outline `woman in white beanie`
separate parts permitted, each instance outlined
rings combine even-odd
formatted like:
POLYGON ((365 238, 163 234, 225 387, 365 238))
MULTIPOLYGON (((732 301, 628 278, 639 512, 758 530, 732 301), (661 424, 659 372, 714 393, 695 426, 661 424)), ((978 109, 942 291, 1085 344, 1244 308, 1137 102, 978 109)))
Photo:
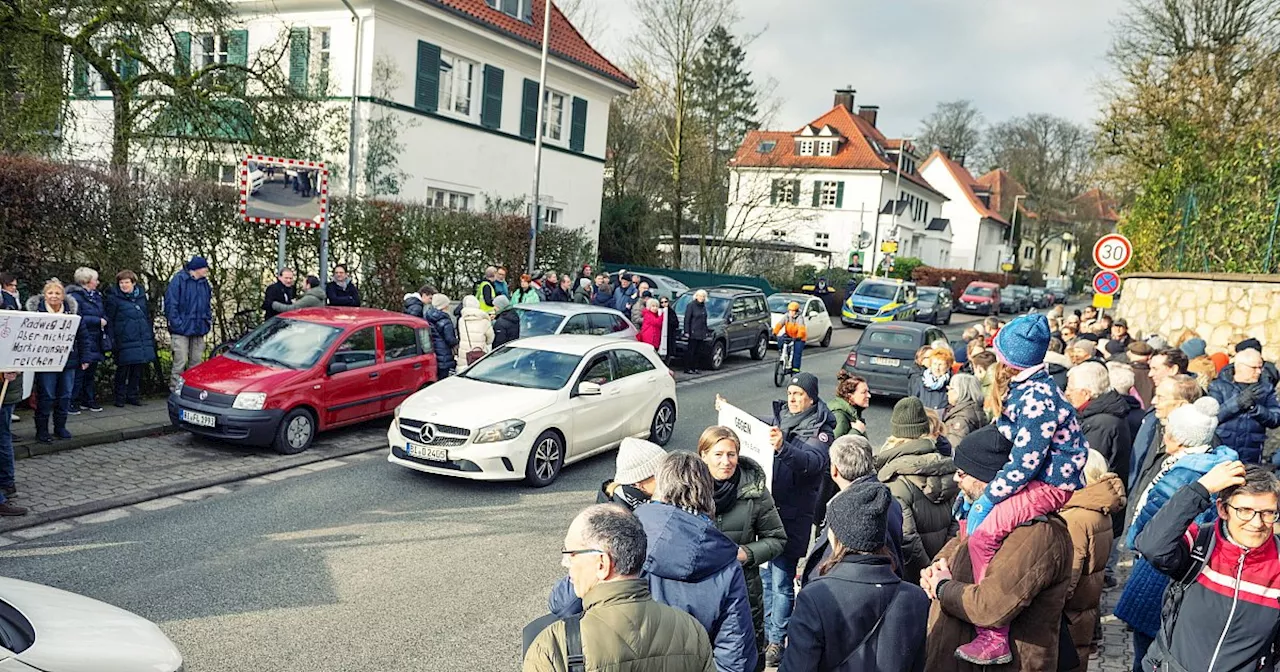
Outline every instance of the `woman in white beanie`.
POLYGON ((494 339, 494 333, 491 316, 480 308, 479 300, 471 294, 463 297, 462 306, 458 321, 458 345, 456 359, 458 371, 462 370, 491 350, 494 339))
POLYGON ((597 503, 616 503, 631 510, 651 500, 656 488, 656 480, 655 476, 659 464, 667 454, 663 448, 649 441, 628 437, 623 439, 617 453, 615 474, 613 479, 603 482, 597 496, 597 503))

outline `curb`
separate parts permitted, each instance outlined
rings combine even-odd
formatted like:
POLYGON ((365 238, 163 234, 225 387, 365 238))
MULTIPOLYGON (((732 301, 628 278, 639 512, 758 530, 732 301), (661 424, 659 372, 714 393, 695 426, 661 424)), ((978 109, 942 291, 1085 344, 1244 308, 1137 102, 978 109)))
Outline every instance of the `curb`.
POLYGON ((380 442, 373 446, 367 444, 342 448, 330 453, 308 452, 286 462, 280 463, 267 470, 256 472, 200 478, 146 490, 51 511, 19 517, 0 519, 0 533, 7 533, 141 503, 152 500, 216 486, 245 481, 318 462, 386 449, 385 442, 380 442))
POLYGON ((43 444, 36 442, 14 444, 15 459, 23 459, 102 444, 136 439, 173 433, 179 430, 167 423, 126 429, 75 435, 71 439, 58 441, 52 444, 43 444))

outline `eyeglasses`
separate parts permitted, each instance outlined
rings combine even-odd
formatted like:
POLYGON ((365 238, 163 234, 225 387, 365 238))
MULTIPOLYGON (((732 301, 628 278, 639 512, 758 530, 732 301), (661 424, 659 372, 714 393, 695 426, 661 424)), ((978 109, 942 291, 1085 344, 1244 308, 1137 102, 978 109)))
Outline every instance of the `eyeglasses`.
POLYGON ((1280 517, 1280 511, 1272 510, 1256 510, 1249 508, 1237 508, 1228 503, 1224 505, 1232 511, 1237 520, 1243 522, 1250 522, 1256 517, 1260 517, 1263 523, 1270 525, 1275 524, 1280 517))
POLYGON ((563 549, 560 553, 564 556, 572 557, 581 554, 602 554, 603 551, 596 549, 576 549, 572 550, 568 549, 563 549))

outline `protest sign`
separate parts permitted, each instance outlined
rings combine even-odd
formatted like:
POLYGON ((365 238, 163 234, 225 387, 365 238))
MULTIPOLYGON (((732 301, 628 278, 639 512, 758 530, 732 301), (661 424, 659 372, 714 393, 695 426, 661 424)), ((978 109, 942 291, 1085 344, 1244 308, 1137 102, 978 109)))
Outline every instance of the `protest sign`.
POLYGON ((773 467, 774 450, 769 440, 770 426, 748 413, 726 402, 721 404, 717 423, 733 430, 738 436, 741 443, 740 454, 749 457, 761 467, 765 475, 766 485, 771 491, 773 467))
POLYGON ((22 371, 33 372, 57 372, 62 371, 74 346, 80 319, 79 315, 10 311, 0 311, 0 372, 22 371))

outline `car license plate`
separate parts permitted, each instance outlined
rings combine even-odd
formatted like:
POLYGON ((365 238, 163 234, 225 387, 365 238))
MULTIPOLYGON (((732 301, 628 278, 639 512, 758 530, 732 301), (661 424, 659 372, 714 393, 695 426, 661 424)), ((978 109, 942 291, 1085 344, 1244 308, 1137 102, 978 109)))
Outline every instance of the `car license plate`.
POLYGON ((209 414, 196 412, 183 409, 180 413, 180 418, 187 423, 198 426, 212 428, 216 427, 216 416, 209 414))
POLYGON ((412 457, 439 462, 448 462, 448 450, 441 448, 435 448, 424 446, 418 446, 411 443, 406 443, 406 452, 412 457))
POLYGON ((873 357, 871 359, 871 363, 875 365, 890 367, 898 367, 900 364, 900 360, 895 358, 873 357))

